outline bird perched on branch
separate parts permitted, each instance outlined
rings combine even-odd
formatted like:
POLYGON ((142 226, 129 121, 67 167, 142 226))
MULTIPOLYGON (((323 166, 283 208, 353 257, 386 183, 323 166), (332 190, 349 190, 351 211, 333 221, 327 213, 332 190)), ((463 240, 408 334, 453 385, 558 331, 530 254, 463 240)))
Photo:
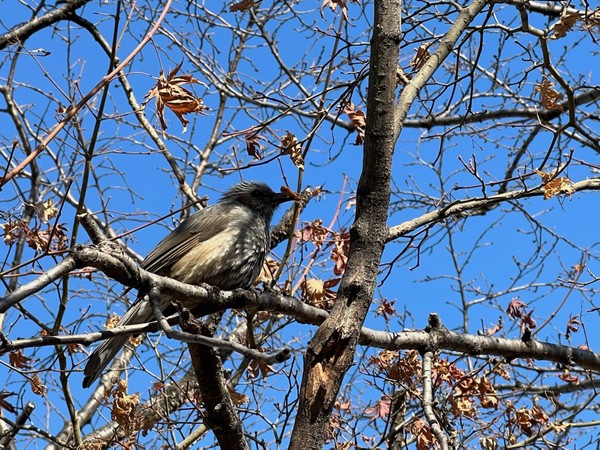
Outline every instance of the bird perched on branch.
MULTIPOLYGON (((141 264, 141 268, 160 275, 167 276, 182 282, 196 285, 204 283, 226 290, 249 289, 260 273, 266 256, 270 248, 270 222, 277 207, 282 203, 293 199, 293 195, 284 192, 276 193, 263 183, 251 181, 245 181, 231 187, 216 204, 205 208, 192 215, 163 239, 141 264)), ((113 337, 101 343, 90 356, 84 371, 83 387, 90 387, 129 339, 128 335, 113 337)), ((150 303, 140 296, 119 321, 118 326, 144 323, 153 321, 154 317, 150 303)), ((162 295, 160 305, 163 312, 171 305, 170 298, 162 295)))

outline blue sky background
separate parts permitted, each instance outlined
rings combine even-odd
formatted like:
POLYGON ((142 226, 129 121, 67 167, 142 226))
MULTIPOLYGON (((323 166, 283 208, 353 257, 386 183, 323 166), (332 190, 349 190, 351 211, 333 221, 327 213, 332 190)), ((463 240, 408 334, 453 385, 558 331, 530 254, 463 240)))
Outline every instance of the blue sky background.
MULTIPOLYGON (((576 193, 570 198, 520 200, 517 207, 505 204, 485 214, 451 223, 454 252, 449 251, 448 228, 436 224, 421 248, 419 266, 415 249, 400 258, 375 296, 394 300, 399 316, 387 322, 371 313, 365 325, 380 329, 424 328, 429 314, 437 311, 448 328, 475 333, 493 325, 503 315, 505 329, 500 335, 518 339, 518 326, 503 314, 512 297, 519 296, 534 312, 538 324, 554 312, 567 293, 568 285, 556 286, 582 258, 582 249, 589 249, 588 270, 599 275, 597 224, 600 217, 596 193, 576 193), (464 322, 455 266, 470 258, 461 280, 470 287, 464 300, 471 302, 482 297, 480 292, 508 292, 469 309, 467 330, 462 329, 464 322), (544 263, 519 278, 519 273, 538 249, 534 235, 549 253, 544 263), (533 218, 543 224, 546 230, 532 232, 533 218), (553 244, 554 234, 568 238, 553 244), (471 249, 477 239, 480 247, 471 249)), ((476 157, 486 181, 503 179, 507 164, 522 141, 522 127, 531 123, 517 120, 512 124, 468 124, 445 139, 442 158, 437 160, 443 128, 424 129, 407 126, 398 140, 392 179, 400 192, 391 201, 403 200, 399 209, 388 218, 391 227, 438 207, 432 202, 411 208, 406 199, 416 190, 439 200, 444 190, 445 200, 481 196, 481 188, 450 189, 478 185, 459 161, 476 157), (441 181, 433 169, 443 164, 441 181)), ((113 83, 94 163, 99 189, 90 190, 85 205, 99 212, 105 202, 116 231, 125 232, 182 206, 182 198, 164 160, 145 133, 131 130, 136 121, 115 79, 113 83)), ((40 136, 56 121, 58 104, 68 104, 61 90, 79 99, 106 74, 108 59, 91 39, 76 27, 61 23, 53 30, 44 30, 29 39, 15 69, 15 98, 32 124, 43 117, 40 136), (76 87, 68 82, 67 73, 78 74, 76 87), (66 46, 62 37, 70 36, 74 44, 66 46)), ((202 19, 194 22, 200 37, 206 29, 211 33, 184 44, 190 54, 183 54, 160 32, 126 70, 139 104, 162 68, 167 72, 183 60, 182 73, 192 73, 207 85, 193 88, 211 110, 206 116, 192 114, 186 135, 171 111, 165 111, 169 127, 165 142, 175 158, 183 158, 190 142, 202 150, 214 123, 219 99, 213 84, 196 69, 189 55, 197 55, 222 81, 232 36, 225 24, 241 30, 248 18, 222 9, 218 17, 224 27, 208 28, 202 19)), ((334 214, 344 177, 350 179, 344 201, 349 202, 361 172, 362 148, 353 144, 356 135, 326 123, 320 128, 307 159, 303 186, 324 185, 326 193, 302 213, 301 221, 320 219, 328 226, 334 214)), ((507 37, 499 31, 485 35, 479 66, 520 83, 510 87, 516 98, 506 99, 493 96, 494 84, 479 71, 472 111, 494 111, 505 101, 517 108, 540 107, 533 92, 543 73, 538 62, 527 59, 526 48, 537 45, 532 37, 519 33, 503 42, 503 54, 497 55, 498 41, 507 37)), ((290 14, 275 24, 281 58, 292 67, 324 65, 334 43, 324 35, 333 33, 339 19, 329 9, 319 13, 320 2, 307 1, 294 4, 316 31, 309 40, 297 33, 298 21, 290 14)), ((587 32, 579 31, 549 44, 555 63, 572 71, 564 76, 581 87, 598 85, 598 74, 593 70, 598 50, 587 32)), ((574 334, 570 344, 592 346, 600 339, 596 325, 598 313, 588 311, 597 304, 593 284, 581 292, 573 291, 550 325, 536 338, 565 343, 563 334, 569 315, 578 315, 585 331, 574 334)), ((103 327, 106 308, 122 314, 122 306, 90 289, 102 279, 96 276, 91 280, 72 280, 73 293, 64 324, 74 333, 103 327), (84 310, 90 319, 78 322, 84 310)), ((371 8, 368 2, 363 8, 350 4, 351 24, 344 27, 345 36, 354 47, 364 47, 361 57, 342 64, 343 52, 337 57, 341 67, 334 73, 338 88, 327 96, 328 107, 366 66, 371 8)), ((447 102, 456 106, 447 111, 453 115, 466 112, 467 103, 458 99, 469 92, 463 83, 455 93, 440 90, 439 85, 453 80, 451 71, 438 74, 411 111, 410 120, 444 113, 447 102), (439 94, 436 103, 428 100, 439 94)), ((267 80, 279 75, 272 55, 256 37, 256 47, 238 67, 236 82, 259 86, 254 80, 267 80)), ((240 172, 243 178, 264 180, 276 189, 287 181, 295 190, 298 172, 287 157, 240 172)), ((176 216, 132 234, 125 240, 144 257, 178 220, 176 216)), ((275 114, 269 109, 243 111, 245 106, 232 103, 226 114, 231 122, 221 132, 239 131, 275 114)), ((88 3, 83 16, 99 25, 100 31, 110 40, 115 2, 88 3)), ((560 138, 546 168, 554 168, 572 148, 577 159, 598 165, 597 153, 560 138)), ((31 16, 22 3, 10 0, 2 3, 0 34, 31 16)), ((199 193, 216 201, 222 191, 240 179, 238 173, 222 177, 206 175, 199 193)), ((520 172, 528 172, 541 161, 552 136, 543 130, 530 146, 520 172)), ((314 119, 287 116, 279 119, 273 127, 279 137, 288 129, 301 139, 314 119)), ((134 20, 121 38, 118 54, 121 59, 135 47, 148 28, 134 20)), ((280 340, 300 350, 312 335, 314 327, 297 325, 281 331, 280 340)), ((266 389, 254 395, 280 397, 288 372, 298 367, 286 364, 279 374, 255 385, 266 389)), ((37 335, 40 330, 13 312, 8 317, 10 339, 37 335)), ((26 299, 25 305, 48 321, 57 298, 56 290, 46 289, 46 307, 37 299, 26 299)), ((249 163, 242 138, 224 138, 217 151, 249 163)), ((23 205, 11 183, 1 192, 3 212, 17 216, 23 205)), ((344 390, 362 392, 354 398, 366 405, 378 397, 367 388, 371 381, 367 376, 344 390)), ((6 153, 17 133, 12 123, 0 120, 0 146, 6 153)), ((441 11, 437 17, 424 15, 424 25, 435 37, 448 28, 441 11)), ((36 159, 49 182, 60 178, 48 151, 36 159)), ((422 41, 411 41, 409 31, 401 51, 401 65, 406 68, 422 41)), ((493 19, 507 27, 520 26, 513 8, 500 8, 493 19)), ((48 402, 47 411, 38 410, 34 419, 44 423, 48 411, 51 430, 59 430, 63 423, 48 402)), ((167 31, 190 38, 185 17, 170 16, 167 31)), ((597 175, 588 168, 573 162, 565 174, 576 181, 597 175)), ((13 46, 1 53, 0 84, 6 83, 13 46)), ((2 364, 0 370, 9 391, 23 379, 2 364)), ((404 247, 406 238, 387 246, 382 262, 390 262, 404 247)), ((351 226, 354 210, 344 206, 334 229, 351 226)), ((79 150, 55 141, 50 146, 51 152, 61 158, 79 150)), ((80 391, 81 376, 73 373, 71 386, 78 401, 85 402, 89 393, 80 391)), ((364 110, 365 81, 355 91, 351 101, 364 110)), ((192 161, 180 164, 190 182, 198 156, 191 150, 192 161)), ((80 114, 88 140, 94 118, 88 110, 80 114)), ((148 377, 136 371, 129 382, 146 390, 148 377)), ((315 94, 323 90, 322 79, 315 76, 313 81, 302 80, 315 94)), ((154 368, 155 352, 140 348, 140 358, 154 368)), ((276 137, 265 132, 267 154, 275 154, 276 137)), ((312 275, 326 279, 333 276, 329 266, 317 267, 312 275)), ((152 100, 144 112, 154 125, 159 127, 152 100)), ((479 48, 466 43, 461 49, 466 58, 473 58, 479 48)), ((38 351, 39 367, 49 363, 50 349, 38 351)), ((531 23, 543 29, 552 21, 531 15, 531 23)), ((52 266, 55 262, 47 257, 34 267, 37 272, 52 266)), ((74 210, 67 206, 62 215, 70 229, 74 210)), ((289 98, 302 97, 294 86, 283 89, 289 98)), ((20 393, 19 402, 39 399, 29 392, 20 393)), ((539 178, 529 178, 528 187, 539 186, 539 178)), ((139 5, 148 15, 157 14, 144 4, 139 5)), ((544 383, 561 383, 556 377, 548 376, 544 383)), ((80 180, 75 179, 73 189, 77 196, 80 180)), ((267 416, 277 418, 277 411, 264 411, 267 416)), ((279 98, 275 92, 262 91, 273 99, 279 98)), ((75 366, 83 360, 81 355, 74 356, 75 366)), ((580 281, 589 281, 592 275, 585 273, 580 281)), ((36 276, 27 276, 19 281, 23 284, 36 276)), ((403 30, 410 30, 414 23, 407 22, 403 30)), ((313 250, 312 244, 306 244, 306 253, 313 250)), ((121 29, 125 26, 125 11, 122 16, 121 29)), ((57 197, 49 191, 44 199, 57 197)), ((288 272, 297 276, 298 266, 288 272)), ((82 232, 79 241, 88 242, 82 232)), ((446 64, 456 64, 452 56, 446 64)))

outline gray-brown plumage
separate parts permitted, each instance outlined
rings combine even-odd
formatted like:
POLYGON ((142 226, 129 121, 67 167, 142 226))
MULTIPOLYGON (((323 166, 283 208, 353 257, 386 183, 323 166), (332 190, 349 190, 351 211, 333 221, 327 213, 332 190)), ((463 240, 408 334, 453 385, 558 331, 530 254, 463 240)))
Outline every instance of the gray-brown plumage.
MULTIPOLYGON (((196 285, 204 283, 226 290, 250 288, 260 272, 270 245, 270 223, 275 210, 283 202, 293 199, 285 193, 275 193, 264 183, 248 181, 239 183, 226 192, 218 203, 203 209, 192 215, 162 240, 141 264, 141 268, 157 274, 170 277, 182 282, 196 285)), ((90 356, 84 371, 83 387, 89 387, 100 375, 128 340, 129 336, 116 336, 101 343, 90 356)), ((149 302, 140 297, 126 312, 116 326, 153 322, 154 318, 149 302)), ((169 296, 161 296, 161 310, 166 310, 171 304, 169 296)))

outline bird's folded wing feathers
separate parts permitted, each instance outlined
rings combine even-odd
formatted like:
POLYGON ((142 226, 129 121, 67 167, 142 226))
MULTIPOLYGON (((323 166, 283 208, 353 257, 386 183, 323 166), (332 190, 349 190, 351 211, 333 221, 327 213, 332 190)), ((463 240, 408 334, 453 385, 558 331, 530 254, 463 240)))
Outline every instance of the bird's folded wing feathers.
POLYGON ((226 229, 229 221, 223 220, 222 213, 222 205, 215 204, 197 212, 191 216, 163 239, 151 253, 145 258, 140 267, 153 273, 162 274, 170 267, 199 243, 207 240, 226 229))

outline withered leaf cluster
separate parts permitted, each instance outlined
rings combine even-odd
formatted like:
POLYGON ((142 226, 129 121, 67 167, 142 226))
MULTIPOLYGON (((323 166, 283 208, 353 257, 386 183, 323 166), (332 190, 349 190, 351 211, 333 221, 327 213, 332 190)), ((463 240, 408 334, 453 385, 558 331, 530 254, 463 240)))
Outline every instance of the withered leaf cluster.
POLYGON ((66 224, 56 223, 49 222, 56 217, 59 211, 52 200, 48 200, 36 205, 35 209, 39 220, 32 223, 22 220, 8 220, 0 225, 3 232, 3 240, 6 245, 11 245, 20 239, 24 238, 28 246, 38 252, 56 251, 58 252, 68 250, 68 240, 66 224))
POLYGON ((156 84, 146 95, 144 105, 152 98, 156 98, 156 109, 163 131, 167 129, 167 125, 164 116, 164 110, 165 106, 174 112, 177 117, 183 125, 183 132, 185 132, 189 121, 183 116, 193 112, 198 113, 202 113, 210 108, 206 107, 201 98, 197 97, 190 91, 183 87, 184 84, 200 84, 200 81, 189 74, 177 75, 182 65, 183 61, 176 67, 165 77, 162 70, 156 84))
POLYGON ((136 393, 131 395, 127 394, 128 383, 124 380, 120 380, 104 395, 107 401, 111 395, 113 398, 111 413, 111 417, 121 428, 127 435, 131 436, 141 429, 141 421, 138 409, 140 401, 140 396, 136 393))
POLYGON ((599 26, 600 24, 600 7, 592 11, 588 11, 584 14, 576 11, 570 11, 569 9, 565 8, 558 21, 552 25, 550 29, 552 33, 549 39, 560 39, 566 36, 574 27, 577 22, 582 22, 584 30, 599 26))
POLYGON ((546 172, 536 170, 535 172, 541 177, 544 189, 544 199, 547 200, 553 197, 561 195, 567 195, 570 197, 575 191, 571 180, 567 177, 556 177, 556 171, 546 172))
MULTIPOLYGON (((535 431, 539 430, 541 426, 545 425, 549 419, 547 415, 541 408, 535 400, 532 408, 522 407, 517 409, 513 404, 507 410, 507 414, 509 417, 508 423, 515 426, 527 436, 532 436, 535 431)), ((510 443, 514 443, 509 440, 510 443)))
POLYGON ((304 281, 302 285, 302 294, 304 301, 314 306, 324 309, 329 309, 332 307, 337 295, 333 289, 338 285, 345 270, 350 248, 349 239, 349 234, 343 228, 341 232, 335 232, 323 226, 321 219, 317 219, 310 222, 304 222, 302 228, 296 231, 295 235, 299 243, 310 242, 320 249, 331 247, 330 259, 334 262, 334 273, 336 276, 326 280, 309 278, 304 281))

